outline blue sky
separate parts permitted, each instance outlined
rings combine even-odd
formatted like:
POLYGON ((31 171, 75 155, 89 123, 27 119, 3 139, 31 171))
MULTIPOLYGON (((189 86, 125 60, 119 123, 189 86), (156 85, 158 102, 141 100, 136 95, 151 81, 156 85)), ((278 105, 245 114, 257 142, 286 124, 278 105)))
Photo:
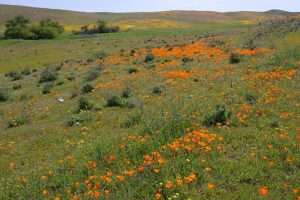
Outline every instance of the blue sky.
POLYGON ((263 11, 271 9, 281 9, 291 11, 300 11, 300 0, 0 0, 0 4, 27 5, 27 6, 51 8, 64 9, 82 11, 99 11, 122 12, 145 11, 177 10, 199 10, 222 11, 235 11, 242 10, 259 11, 263 11))

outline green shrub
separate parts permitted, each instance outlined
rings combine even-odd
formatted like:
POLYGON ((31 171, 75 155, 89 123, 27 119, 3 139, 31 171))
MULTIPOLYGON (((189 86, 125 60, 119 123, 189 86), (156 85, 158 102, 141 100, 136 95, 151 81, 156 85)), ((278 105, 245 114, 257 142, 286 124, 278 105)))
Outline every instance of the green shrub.
POLYGON ((183 63, 185 64, 189 62, 192 62, 193 60, 193 58, 185 57, 183 57, 182 60, 183 63))
POLYGON ((78 32, 73 32, 76 34, 89 34, 106 33, 113 33, 121 31, 119 30, 121 29, 117 26, 108 26, 106 22, 101 20, 98 20, 95 26, 91 28, 87 25, 82 26, 80 31, 78 32))
POLYGON ((158 86, 156 86, 152 89, 152 93, 157 95, 161 95, 162 91, 162 88, 158 86))
POLYGON ((53 71, 48 68, 46 69, 45 70, 41 72, 40 76, 39 83, 51 82, 56 80, 57 78, 57 73, 53 71))
POLYGON ((21 74, 27 76, 31 74, 31 73, 30 69, 25 69, 21 71, 21 74))
POLYGON ((127 120, 123 123, 121 125, 122 128, 128 128, 138 125, 142 120, 142 115, 140 113, 136 113, 136 114, 129 116, 127 120))
POLYGON ((7 21, 5 25, 6 27, 6 29, 4 35, 6 39, 30 39, 34 36, 30 29, 29 23, 30 25, 30 21, 29 19, 22 16, 16 16, 16 17, 12 19, 7 21))
POLYGON ((73 73, 72 73, 67 76, 67 80, 72 81, 74 81, 76 79, 76 75, 73 73))
POLYGON ((153 61, 154 59, 154 55, 152 54, 148 54, 147 56, 146 54, 146 58, 145 56, 144 62, 148 63, 153 61))
POLYGON ((140 100, 139 102, 137 99, 133 98, 134 99, 129 99, 126 103, 127 107, 132 109, 133 108, 141 106, 140 100))
POLYGON ((50 19, 48 19, 40 21, 39 25, 37 26, 32 27, 32 31, 34 34, 34 39, 52 39, 56 37, 60 34, 64 32, 64 28, 57 22, 50 19))
POLYGON ((132 92, 131 93, 131 89, 127 87, 127 88, 124 89, 122 93, 122 97, 125 98, 129 98, 130 97, 132 92))
POLYGON ((94 87, 89 84, 87 84, 83 86, 81 90, 82 94, 86 94, 92 92, 94 88, 94 87))
POLYGON ((42 89, 42 93, 45 94, 49 94, 50 93, 52 88, 53 88, 53 83, 49 82, 48 82, 44 84, 42 89))
POLYGON ((61 80, 57 82, 56 85, 59 86, 63 85, 65 82, 61 80))
POLYGON ((109 98, 107 98, 106 102, 106 106, 109 107, 122 107, 126 104, 125 103, 122 98, 116 95, 114 95, 110 96, 109 98))
POLYGON ((31 25, 29 19, 22 16, 18 16, 6 22, 6 29, 4 34, 6 39, 53 39, 64 31, 63 27, 57 22, 53 21, 50 19, 48 19, 40 21, 39 25, 31 25))
POLYGON ((99 77, 101 69, 102 68, 96 67, 92 68, 87 74, 85 80, 87 81, 91 81, 95 80, 99 77))
POLYGON ((14 89, 12 90, 18 90, 22 88, 22 85, 20 84, 14 84, 12 88, 14 89))
POLYGON ((26 117, 23 115, 19 117, 12 120, 8 122, 7 127, 8 128, 13 128, 18 127, 23 125, 28 121, 26 117))
POLYGON ((6 102, 9 98, 8 91, 3 89, 0 89, 0 102, 6 102))
POLYGON ((206 127, 209 127, 214 126, 219 124, 224 125, 227 123, 230 117, 231 113, 227 111, 224 105, 217 105, 215 111, 213 113, 206 116, 205 117, 203 123, 206 127))
POLYGON ((79 112, 81 110, 90 110, 95 106, 85 98, 83 97, 82 96, 79 100, 78 107, 79 112))
POLYGON ((85 113, 79 113, 79 114, 71 116, 69 120, 67 121, 67 125, 71 127, 77 125, 79 125, 85 122, 87 122, 91 120, 91 117, 85 113))
POLYGON ((256 97, 250 94, 246 94, 245 97, 246 102, 252 105, 256 104, 256 97))
POLYGON ((138 72, 138 69, 134 68, 129 68, 128 71, 129 74, 136 73, 138 72))
POLYGON ((18 72, 12 71, 10 72, 5 74, 5 77, 9 77, 11 80, 12 81, 16 81, 22 79, 22 75, 18 72))
POLYGON ((235 64, 240 63, 241 59, 240 61, 240 56, 239 55, 235 53, 231 53, 230 55, 229 62, 231 64, 235 64))

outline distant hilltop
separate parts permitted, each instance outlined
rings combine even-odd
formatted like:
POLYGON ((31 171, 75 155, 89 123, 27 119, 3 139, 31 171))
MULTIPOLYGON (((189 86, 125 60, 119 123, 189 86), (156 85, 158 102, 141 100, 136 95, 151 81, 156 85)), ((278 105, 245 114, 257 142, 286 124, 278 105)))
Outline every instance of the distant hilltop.
POLYGON ((182 22, 213 22, 231 20, 261 20, 270 18, 274 17, 278 17, 290 15, 294 15, 299 14, 281 10, 276 9, 263 12, 241 11, 237 12, 224 12, 202 11, 182 11, 178 10, 172 11, 150 12, 121 13, 97 12, 83 12, 63 10, 40 8, 28 7, 24 6, 6 5, 0 4, 0 25, 4 25, 7 20, 12 18, 18 15, 22 15, 30 18, 34 21, 38 21, 42 19, 49 18, 56 20, 64 24, 82 24, 93 23, 100 18, 104 20, 110 21, 131 20, 144 20, 155 19, 174 20, 182 22))

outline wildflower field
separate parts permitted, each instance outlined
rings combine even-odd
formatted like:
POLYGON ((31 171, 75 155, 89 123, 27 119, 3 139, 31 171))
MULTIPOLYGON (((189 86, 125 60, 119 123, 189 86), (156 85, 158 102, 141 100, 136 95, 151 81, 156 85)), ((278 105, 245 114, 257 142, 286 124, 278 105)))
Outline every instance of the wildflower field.
MULTIPOLYGON (((228 22, 224 23, 189 25, 166 22, 159 27, 160 23, 156 19, 149 21, 150 28, 145 27, 135 30, 89 36, 66 36, 50 41, 26 41, 20 40, 0 41, 0 200, 198 200, 202 199, 249 200, 281 200, 285 199, 300 200, 300 28, 284 31, 278 35, 265 24, 228 22), (261 25, 265 28, 263 34, 253 38, 260 31, 261 25)), ((124 21, 124 26, 131 23, 124 21)), ((289 20, 284 27, 289 27, 289 20)))

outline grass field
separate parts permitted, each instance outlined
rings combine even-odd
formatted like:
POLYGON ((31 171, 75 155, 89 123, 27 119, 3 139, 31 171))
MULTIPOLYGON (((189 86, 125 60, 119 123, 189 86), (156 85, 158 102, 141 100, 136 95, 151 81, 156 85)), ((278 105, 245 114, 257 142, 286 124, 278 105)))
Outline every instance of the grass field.
POLYGON ((106 199, 117 200, 150 200, 249 199, 300 199, 300 30, 289 31, 289 23, 278 31, 263 25, 263 32, 251 21, 238 20, 210 23, 194 23, 186 25, 182 22, 174 23, 165 19, 161 25, 157 20, 149 20, 148 27, 138 21, 123 21, 123 25, 133 25, 138 27, 117 33, 88 36, 74 36, 68 33, 54 40, 27 41, 21 40, 0 40, 0 200, 11 200, 45 199, 58 200, 67 199, 74 200, 106 199), (254 48, 246 47, 250 40, 254 48))

